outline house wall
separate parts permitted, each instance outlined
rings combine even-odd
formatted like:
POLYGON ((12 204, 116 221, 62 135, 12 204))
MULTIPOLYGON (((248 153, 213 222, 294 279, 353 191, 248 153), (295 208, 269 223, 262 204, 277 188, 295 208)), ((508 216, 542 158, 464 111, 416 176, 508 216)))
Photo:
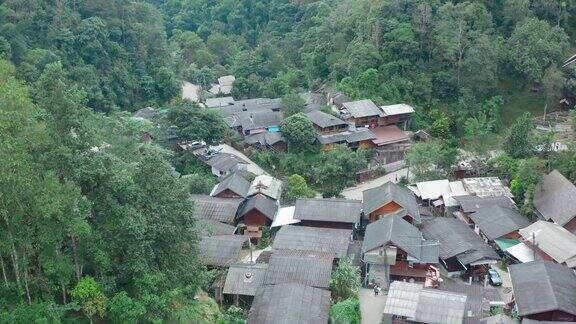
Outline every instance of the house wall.
POLYGON ((564 228, 573 233, 576 233, 576 217, 564 225, 564 228))
POLYGON ((253 209, 245 215, 242 219, 243 219, 243 223, 248 226, 263 226, 268 225, 271 223, 267 217, 256 209, 253 209))
POLYGON ((369 214, 369 218, 370 222, 373 222, 379 219, 379 216, 395 212, 401 209, 402 207, 398 204, 394 202, 391 202, 387 204, 374 211, 369 214))
POLYGON ((563 321, 567 322, 576 321, 576 315, 567 313, 562 311, 557 310, 555 311, 545 312, 526 316, 522 318, 543 321, 563 321))
POLYGON ((302 220, 298 225, 312 227, 324 228, 343 229, 352 230, 354 225, 355 224, 349 223, 340 222, 318 221, 306 220, 302 220))

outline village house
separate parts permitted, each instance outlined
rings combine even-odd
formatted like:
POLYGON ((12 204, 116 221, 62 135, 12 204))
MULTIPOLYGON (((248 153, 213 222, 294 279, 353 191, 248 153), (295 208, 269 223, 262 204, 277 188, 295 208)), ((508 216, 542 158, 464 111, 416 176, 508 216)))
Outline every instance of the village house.
POLYGON ((228 224, 234 224, 235 219, 239 208, 243 201, 241 198, 226 198, 214 197, 206 195, 192 195, 191 197, 194 203, 194 214, 197 219, 211 220, 228 224))
POLYGON ((567 267, 576 269, 576 236, 561 226, 556 224, 544 221, 537 221, 529 226, 518 231, 522 238, 522 242, 511 251, 506 250, 522 262, 527 262, 535 260, 552 260, 567 267))
POLYGON ((438 241, 440 244, 439 254, 441 263, 451 275, 464 274, 472 279, 483 279, 491 265, 496 263, 500 258, 496 252, 470 228, 463 222, 454 218, 437 217, 422 222, 421 230, 425 239, 438 241))
POLYGON ((335 93, 330 93, 327 95, 328 103, 329 105, 338 110, 343 108, 343 104, 347 102, 350 102, 351 100, 349 97, 344 94, 340 92, 333 92, 335 93))
POLYGON ((250 186, 248 191, 247 196, 253 196, 251 195, 261 194, 266 196, 274 200, 279 200, 281 196, 282 190, 282 181, 268 175, 260 175, 255 177, 250 186))
POLYGON ((439 247, 437 242, 425 240, 419 230, 398 215, 384 217, 371 223, 367 227, 362 247, 363 259, 366 265, 366 280, 370 283, 374 282, 383 287, 387 287, 389 282, 396 280, 418 281, 429 287, 435 287, 440 277, 439 269, 432 267, 431 264, 438 264, 439 247))
POLYGON ((466 191, 471 195, 481 197, 494 197, 505 196, 511 198, 513 198, 509 188, 504 185, 501 180, 497 177, 478 177, 476 178, 465 178, 461 180, 463 184, 466 191))
POLYGON ((412 114, 416 111, 410 106, 406 104, 395 104, 393 105, 388 105, 380 107, 383 112, 384 116, 381 118, 380 125, 384 126, 393 125, 399 126, 401 129, 406 130, 409 128, 412 114))
POLYGON ((466 195, 462 196, 452 196, 458 203, 460 207, 459 210, 453 213, 454 216, 468 224, 473 224, 470 218, 470 214, 477 212, 482 209, 493 206, 500 206, 505 208, 514 209, 516 208, 515 204, 513 200, 506 196, 488 197, 482 197, 470 195, 466 195))
POLYGON ((377 106, 369 99, 365 99, 361 100, 343 103, 343 108, 340 109, 341 118, 359 128, 361 127, 370 128, 375 128, 379 126, 379 121, 380 117, 384 117, 382 110, 377 106))
POLYGON ((223 177, 237 171, 246 171, 247 169, 248 162, 237 156, 232 154, 219 152, 205 159, 201 158, 207 165, 211 167, 211 173, 218 177, 223 177))
POLYGON ((250 190, 251 183, 241 176, 240 172, 234 172, 223 179, 217 184, 213 188, 209 196, 227 198, 245 198, 248 194, 249 188, 250 190))
POLYGON ((254 243, 257 243, 262 234, 263 227, 271 225, 277 212, 279 207, 277 201, 262 194, 255 194, 247 199, 246 201, 239 211, 236 219, 237 223, 245 225, 244 234, 252 239, 254 243))
POLYGON ((232 92, 234 81, 235 83, 235 76, 231 75, 227 75, 218 78, 217 83, 212 85, 212 87, 207 91, 210 93, 214 95, 223 94, 229 94, 232 92))
POLYGON ((281 132, 264 132, 245 136, 244 141, 246 144, 246 146, 252 147, 258 149, 264 149, 262 148, 271 149, 277 152, 284 152, 287 148, 287 144, 281 132))
POLYGON ((232 264, 228 269, 223 290, 223 295, 231 295, 236 306, 241 306, 246 307, 251 304, 257 291, 263 284, 268 265, 260 263, 252 264, 240 264, 232 264))
POLYGON ((362 208, 362 202, 358 200, 338 199, 322 199, 312 198, 310 199, 299 199, 296 201, 293 219, 300 221, 300 225, 305 226, 331 228, 353 230, 359 228, 362 208))
POLYGON ((318 288, 329 289, 334 256, 331 252, 318 252, 298 250, 274 250, 270 258, 264 280, 264 284, 271 285, 286 283, 295 282, 318 288))
POLYGON ((339 260, 347 255, 349 244, 352 239, 352 230, 311 227, 288 225, 281 227, 274 239, 272 246, 274 250, 300 250, 316 252, 328 252, 332 254, 334 258, 339 260))
POLYGON ((229 97, 223 97, 209 98, 205 100, 205 106, 208 108, 217 108, 232 105, 235 101, 233 97, 227 96, 229 97))
POLYGON ((322 150, 327 151, 332 150, 336 144, 345 144, 352 149, 364 148, 365 149, 373 146, 372 140, 376 138, 374 134, 369 129, 363 128, 349 127, 349 124, 338 118, 321 111, 312 111, 307 113, 308 117, 312 122, 316 131, 316 138, 321 147, 322 150))
POLYGON ((407 323, 460 324, 464 322, 467 296, 463 294, 456 293, 427 288, 425 288, 420 284, 396 281, 391 284, 387 294, 386 303, 384 309, 384 322, 398 324, 407 323))
POLYGON ((553 222, 567 229, 572 233, 576 233, 576 186, 555 169, 552 172, 544 176, 541 182, 536 188, 534 199, 534 205, 536 210, 536 214, 542 219, 553 222))
POLYGON ((279 324, 312 323, 328 323, 331 300, 331 295, 329 290, 309 286, 295 282, 272 285, 263 285, 258 289, 247 318, 246 324, 279 324))
POLYGON ((576 275, 573 270, 562 265, 546 261, 535 261, 527 263, 510 265, 508 269, 512 285, 513 293, 513 303, 516 307, 518 315, 523 319, 538 320, 538 321, 569 322, 576 321, 576 275))
POLYGON ((392 182, 387 182, 381 186, 363 191, 363 207, 364 219, 368 222, 373 222, 387 215, 397 212, 401 209, 405 209, 406 214, 403 218, 411 224, 417 225, 421 223, 419 208, 417 201, 412 192, 406 188, 392 182))
POLYGON ((205 265, 215 267, 227 267, 235 263, 239 260, 242 247, 247 240, 247 237, 242 235, 219 235, 213 236, 203 237, 199 243, 199 252, 200 259, 205 265))
POLYGON ((484 208, 474 213, 470 214, 470 218, 474 227, 474 231, 482 237, 487 242, 494 243, 500 250, 504 251, 511 246, 519 243, 521 236, 518 230, 530 226, 530 222, 526 217, 521 215, 518 210, 496 205, 484 208))

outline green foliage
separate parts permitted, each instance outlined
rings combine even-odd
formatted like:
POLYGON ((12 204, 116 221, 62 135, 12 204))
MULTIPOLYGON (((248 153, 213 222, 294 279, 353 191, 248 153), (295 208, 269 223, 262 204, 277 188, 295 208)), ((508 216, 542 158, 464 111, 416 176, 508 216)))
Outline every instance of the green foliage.
POLYGON ((141 302, 133 300, 125 291, 121 291, 114 296, 108 303, 108 316, 113 323, 137 323, 141 321, 142 317, 146 312, 146 310, 144 306, 141 302))
POLYGON ((91 322, 93 316, 97 315, 103 317, 106 311, 107 303, 108 302, 98 283, 90 276, 87 276, 82 278, 70 293, 74 300, 78 302, 81 306, 83 311, 90 320, 91 322))
POLYGON ((513 158, 523 158, 531 155, 534 150, 534 124, 530 116, 527 112, 515 122, 510 128, 504 140, 503 147, 504 151, 513 158))
POLYGON ((330 311, 330 317, 331 323, 346 324, 359 324, 361 321, 360 303, 358 298, 352 297, 338 302, 331 306, 330 311))
POLYGON ((312 122, 308 118, 308 117, 300 112, 285 119, 284 123, 281 128, 283 135, 286 139, 290 150, 295 152, 299 152, 311 149, 316 139, 315 137, 315 133, 312 122))
POLYGON ((211 298, 201 291, 195 300, 192 300, 178 307, 171 316, 172 321, 180 323, 192 323, 190 322, 201 324, 225 323, 225 317, 220 310, 217 303, 211 298))
POLYGON ((517 25, 508 41, 509 59, 514 69, 519 73, 531 80, 536 81, 541 81, 546 68, 561 61, 568 47, 568 37, 562 28, 555 26, 553 27, 545 21, 534 18, 530 18, 517 25))
POLYGON ((228 324, 242 324, 246 323, 246 320, 244 312, 241 308, 234 306, 230 306, 227 310, 225 314, 225 323, 228 324))
POLYGON ((305 179, 301 176, 297 174, 293 174, 284 180, 284 185, 282 193, 282 202, 285 204, 292 204, 299 198, 313 198, 315 195, 314 191, 309 188, 307 184, 305 179))
POLYGON ((457 151, 454 147, 450 146, 444 141, 431 141, 413 144, 406 156, 406 159, 409 165, 411 174, 412 173, 416 181, 423 181, 439 179, 444 177, 445 172, 449 170, 454 164, 456 161, 457 151))
POLYGON ((478 116, 467 119, 464 126, 465 130, 465 134, 466 146, 470 151, 479 155, 485 155, 494 143, 492 142, 493 135, 491 131, 493 126, 492 125, 492 121, 488 120, 486 115, 482 111, 478 116))
POLYGON ((330 289, 334 300, 339 301, 346 300, 350 298, 357 298, 360 287, 360 269, 352 264, 351 258, 342 258, 339 262, 337 267, 333 271, 330 283, 330 289))
POLYGON ((169 110, 163 125, 162 136, 165 141, 174 138, 181 140, 194 141, 199 141, 204 140, 208 144, 214 144, 220 142, 224 137, 227 127, 219 114, 213 110, 209 109, 203 109, 192 103, 187 101, 181 101, 169 110))
POLYGON ((280 109, 284 112, 284 116, 287 117, 294 115, 298 113, 303 113, 305 109, 305 102, 303 98, 299 95, 294 93, 292 93, 282 97, 281 105, 280 109))

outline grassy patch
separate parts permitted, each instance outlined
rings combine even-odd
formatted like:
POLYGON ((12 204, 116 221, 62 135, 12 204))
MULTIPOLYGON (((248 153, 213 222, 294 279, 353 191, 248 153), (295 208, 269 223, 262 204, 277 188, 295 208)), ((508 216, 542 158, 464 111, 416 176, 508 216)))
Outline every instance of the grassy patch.
POLYGON ((530 92, 530 85, 524 85, 522 81, 515 78, 508 78, 499 82, 498 91, 504 98, 504 104, 502 110, 502 120, 505 126, 509 126, 519 117, 525 112, 529 112, 534 116, 543 114, 544 110, 545 100, 543 92, 530 92))

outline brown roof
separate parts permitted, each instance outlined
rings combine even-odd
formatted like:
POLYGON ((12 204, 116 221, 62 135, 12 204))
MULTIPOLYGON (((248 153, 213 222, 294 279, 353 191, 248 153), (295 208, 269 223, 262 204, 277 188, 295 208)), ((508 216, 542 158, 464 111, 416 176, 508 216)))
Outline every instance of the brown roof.
POLYGON ((576 186, 555 169, 549 174, 544 176, 540 184, 537 186, 534 198, 534 204, 538 212, 547 220, 552 220, 556 223, 562 226, 566 224, 576 216, 576 186))
POLYGON ((387 126, 381 127, 371 129, 372 132, 377 138, 372 140, 373 143, 379 146, 391 144, 409 140, 411 136, 410 132, 403 131, 396 126, 387 126))

